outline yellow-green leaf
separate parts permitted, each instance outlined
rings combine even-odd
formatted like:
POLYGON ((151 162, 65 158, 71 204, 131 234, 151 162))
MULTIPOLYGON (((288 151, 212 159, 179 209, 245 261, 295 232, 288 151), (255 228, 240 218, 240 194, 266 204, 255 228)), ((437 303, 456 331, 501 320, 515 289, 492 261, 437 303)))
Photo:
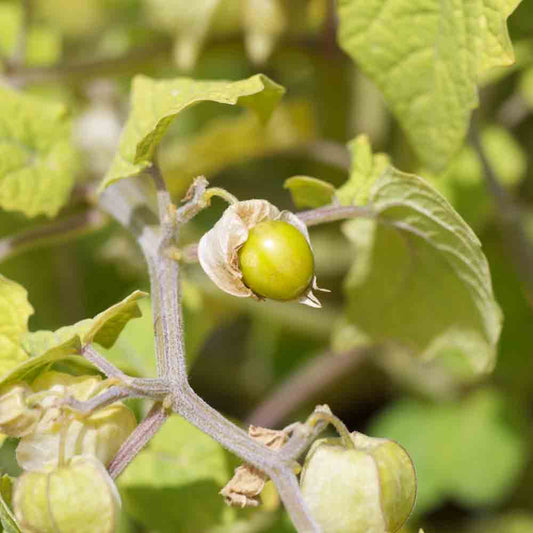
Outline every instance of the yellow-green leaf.
POLYGON ((28 334, 24 340, 24 348, 33 357, 40 356, 61 345, 65 342, 78 336, 82 345, 94 342, 99 344, 106 348, 110 348, 114 343, 128 322, 132 319, 141 316, 141 312, 138 306, 138 300, 148 295, 141 291, 135 291, 123 300, 92 318, 83 320, 73 325, 60 328, 54 332, 42 330, 28 334))
POLYGON ((258 74, 247 79, 234 82, 226 81, 200 81, 187 78, 180 78, 165 80, 156 80, 143 76, 137 76, 133 82, 130 117, 122 134, 119 149, 110 169, 100 186, 100 190, 118 180, 138 174, 150 164, 155 150, 169 126, 181 111, 195 104, 208 101, 231 105, 239 105, 254 110, 262 122, 266 122, 284 93, 284 89, 265 76, 258 74))
POLYGON ((308 176, 295 176, 287 179, 284 183, 284 187, 290 191, 294 205, 298 208, 303 208, 308 207, 315 208, 329 204, 332 202, 335 195, 335 188, 328 182, 308 176))
POLYGON ((348 299, 347 318, 359 331, 360 336, 374 342, 387 341, 395 342, 408 348, 414 356, 430 359, 450 350, 457 352, 476 372, 486 372, 494 367, 496 352, 496 346, 500 333, 502 316, 494 297, 488 263, 476 236, 449 203, 434 189, 420 177, 402 173, 391 167, 374 183, 368 204, 375 216, 371 219, 356 219, 345 224, 343 231, 356 248, 355 262, 345 282, 345 289, 348 299))
POLYGON ((348 205, 352 204, 359 205, 364 205, 368 200, 370 190, 379 176, 386 170, 390 163, 389 157, 385 154, 381 153, 373 153, 368 137, 365 135, 360 135, 347 144, 351 155, 351 165, 350 176, 346 183, 338 189, 336 194, 342 204, 348 205))
POLYGON ((53 217, 68 199, 74 180, 76 165, 75 152, 70 142, 71 126, 63 105, 43 100, 0 86, 0 207, 6 210, 21 212, 30 217, 43 214, 53 217))
POLYGON ((29 316, 33 314, 33 308, 29 303, 27 297, 27 291, 20 285, 6 278, 0 274, 0 377, 19 364, 26 360, 28 356, 21 346, 23 335, 27 333, 29 316))
POLYGON ((514 56, 505 21, 521 0, 482 0, 442 2, 438 0, 339 0, 339 41, 341 46, 379 87, 392 110, 400 122, 418 154, 425 164, 436 170, 442 169, 461 146, 468 126, 471 109, 478 104, 476 85, 481 73, 493 67, 512 64, 514 56))

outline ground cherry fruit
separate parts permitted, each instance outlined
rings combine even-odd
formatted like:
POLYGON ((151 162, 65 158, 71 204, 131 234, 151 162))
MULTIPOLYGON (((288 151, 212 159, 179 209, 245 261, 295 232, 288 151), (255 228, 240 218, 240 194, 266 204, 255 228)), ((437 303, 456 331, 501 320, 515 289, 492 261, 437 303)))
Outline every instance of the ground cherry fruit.
POLYGON ((244 283, 256 294, 265 298, 284 301, 296 299, 305 293, 312 281, 314 274, 314 263, 313 254, 309 244, 304 235, 295 227, 287 222, 279 220, 266 220, 254 226, 249 232, 248 239, 238 252, 239 258, 239 266, 243 276, 244 283))

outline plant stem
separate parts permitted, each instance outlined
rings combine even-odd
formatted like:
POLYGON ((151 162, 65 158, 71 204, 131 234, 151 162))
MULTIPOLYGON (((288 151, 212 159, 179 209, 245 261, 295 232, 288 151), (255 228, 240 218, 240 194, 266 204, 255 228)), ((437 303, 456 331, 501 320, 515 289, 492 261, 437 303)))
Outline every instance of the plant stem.
POLYGON ((515 203, 508 192, 501 184, 486 154, 481 142, 477 125, 473 122, 470 132, 471 143, 478 155, 481 162, 487 187, 494 201, 496 207, 504 242, 508 248, 517 273, 521 281, 523 292, 530 306, 533 307, 533 245, 530 241, 525 231, 520 208, 515 203))
MULTIPOLYGON (((181 306, 179 296, 179 263, 171 259, 168 251, 174 244, 177 238, 176 210, 157 167, 153 166, 149 171, 157 189, 160 228, 152 227, 152 218, 148 216, 140 192, 132 189, 134 182, 116 184, 108 188, 102 199, 102 206, 120 222, 130 228, 137 238, 148 264, 151 283, 159 376, 169 381, 172 387, 172 409, 191 423, 215 439, 223 446, 268 475, 275 483, 296 527, 301 532, 318 533, 320 529, 312 518, 302 497, 292 469, 295 457, 287 457, 267 448, 254 440, 201 399, 189 386, 186 373, 181 306)), ((109 467, 112 476, 116 477, 142 448, 160 427, 167 415, 162 408, 154 410, 125 443, 109 467)))
POLYGON ((25 251, 44 246, 53 245, 89 232, 98 230, 105 225, 107 218, 101 211, 93 208, 89 208, 81 212, 38 227, 27 230, 14 235, 0 239, 0 262, 4 261, 25 251))
POLYGON ((116 76, 132 70, 140 70, 140 66, 146 63, 153 64, 155 58, 160 57, 165 58, 170 54, 172 46, 170 40, 164 39, 145 46, 133 49, 120 56, 97 59, 84 60, 74 63, 61 63, 54 66, 44 67, 32 67, 22 68, 14 66, 9 73, 9 83, 18 87, 34 84, 52 83, 64 80, 86 79, 91 77, 116 76))
POLYGON ((168 416, 168 413, 161 403, 155 403, 145 418, 136 428, 128 438, 122 445, 120 449, 109 465, 108 470, 111 477, 115 479, 119 476, 126 467, 145 446, 157 432, 166 420, 168 416))
POLYGON ((339 221, 345 219, 362 217, 369 218, 373 218, 375 215, 371 208, 359 206, 327 206, 297 213, 297 215, 308 227, 326 223, 339 221))

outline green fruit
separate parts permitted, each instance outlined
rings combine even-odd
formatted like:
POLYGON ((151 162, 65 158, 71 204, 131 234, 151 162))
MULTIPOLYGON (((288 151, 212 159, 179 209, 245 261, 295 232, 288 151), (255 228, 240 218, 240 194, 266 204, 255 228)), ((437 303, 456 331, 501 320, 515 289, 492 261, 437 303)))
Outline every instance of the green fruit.
POLYGON ((296 228, 287 222, 278 220, 268 220, 258 224, 251 229, 247 240, 238 253, 239 257, 239 266, 242 273, 244 283, 256 294, 265 298, 284 301, 296 299, 304 294, 311 284, 314 274, 314 260, 312 250, 304 235, 296 228))

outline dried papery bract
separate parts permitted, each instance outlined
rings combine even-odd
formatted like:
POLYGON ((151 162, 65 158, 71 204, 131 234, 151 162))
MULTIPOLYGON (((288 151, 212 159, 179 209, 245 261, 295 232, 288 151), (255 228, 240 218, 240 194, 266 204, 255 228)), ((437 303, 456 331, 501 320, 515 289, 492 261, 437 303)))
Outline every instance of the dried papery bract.
POLYGON ((75 456, 69 462, 46 473, 36 472, 25 472, 17 479, 13 498, 15 514, 24 532, 55 533, 112 533, 116 530, 120 507, 120 499, 117 489, 103 465, 95 457, 83 456, 75 456))
POLYGON ((399 530, 407 519, 413 507, 416 494, 416 477, 413 464, 406 451, 398 444, 391 440, 368 437, 360 433, 355 432, 349 435, 351 443, 343 439, 323 439, 316 441, 307 455, 300 482, 303 495, 313 514, 325 533, 393 533, 399 530))
MULTIPOLYGON (((251 465, 244 464, 236 468, 234 475, 231 479, 220 492, 228 505, 242 508, 251 506, 255 507, 259 505, 259 496, 264 489, 267 477, 264 473, 251 465)), ((250 425, 248 432, 250 437, 267 447, 274 450, 279 450, 286 442, 288 437, 286 432, 250 425)))
MULTIPOLYGON (((235 203, 229 206, 214 227, 201 238, 198 249, 198 255, 201 266, 214 283, 222 290, 237 297, 253 297, 257 299, 263 299, 261 295, 257 294, 245 284, 239 262, 239 251, 249 238, 250 230, 259 224, 266 221, 284 221, 298 230, 305 238, 311 249, 309 236, 306 226, 297 216, 288 211, 281 211, 276 207, 265 200, 254 199, 235 203)), ((320 303, 313 293, 314 289, 319 290, 316 283, 316 278, 313 273, 310 283, 296 299, 302 303, 314 307, 321 307, 320 303)))

